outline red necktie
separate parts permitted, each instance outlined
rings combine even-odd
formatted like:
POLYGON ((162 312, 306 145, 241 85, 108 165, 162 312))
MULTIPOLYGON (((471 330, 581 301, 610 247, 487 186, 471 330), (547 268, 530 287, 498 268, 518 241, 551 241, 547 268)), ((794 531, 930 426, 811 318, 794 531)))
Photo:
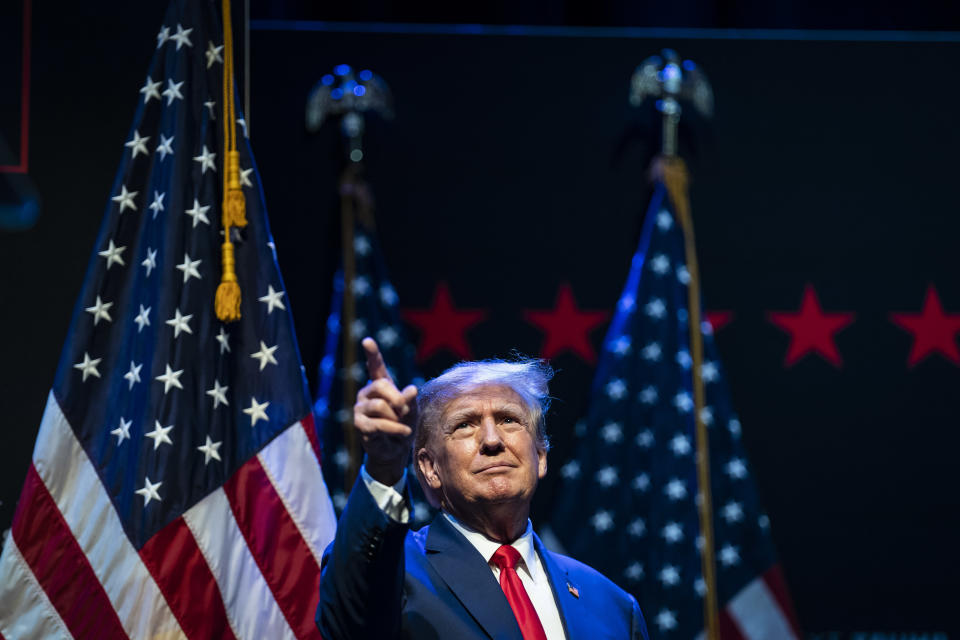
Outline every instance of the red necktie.
POLYGON ((546 640, 546 634, 534 607, 517 573, 515 568, 520 558, 519 552, 511 546, 503 545, 492 555, 491 562, 500 569, 499 581, 521 630, 524 640, 546 640))

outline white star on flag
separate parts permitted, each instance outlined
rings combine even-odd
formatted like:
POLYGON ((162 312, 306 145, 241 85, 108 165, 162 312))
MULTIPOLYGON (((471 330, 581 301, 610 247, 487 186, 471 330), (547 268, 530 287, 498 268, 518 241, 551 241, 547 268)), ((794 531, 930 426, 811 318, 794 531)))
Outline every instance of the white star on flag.
POLYGON ((370 286, 368 280, 362 276, 358 276, 352 281, 351 288, 355 296, 360 297, 364 296, 369 292, 370 286))
POLYGON ((173 424, 165 427, 161 426, 160 422, 155 420, 155 426, 154 430, 145 434, 145 436, 154 440, 154 450, 156 450, 162 443, 173 444, 171 439, 168 434, 173 428, 173 424))
POLYGON ((205 393, 213 398, 214 402, 214 410, 218 407, 221 402, 225 405, 230 405, 225 394, 228 389, 228 386, 221 386, 218 380, 215 379, 213 389, 207 390, 205 393))
POLYGON ((747 476, 747 470, 742 460, 738 458, 732 458, 727 464, 724 471, 733 479, 741 479, 747 476))
POLYGON ((183 370, 173 371, 167 363, 165 373, 158 376, 155 379, 164 383, 164 391, 165 395, 169 391, 172 386, 182 390, 183 386, 179 380, 179 376, 183 374, 183 370))
POLYGON ((674 405, 681 413, 689 413, 692 409, 694 404, 690 394, 684 391, 677 394, 674 398, 674 405))
POLYGON ((151 483, 149 477, 145 477, 145 486, 141 489, 135 491, 136 494, 143 496, 144 500, 144 507, 153 499, 155 499, 159 502, 161 498, 156 490, 162 485, 162 481, 155 483, 151 483))
POLYGON ((628 579, 635 581, 640 579, 643 575, 643 568, 641 564, 637 562, 634 562, 625 569, 624 574, 628 579))
POLYGON ((659 254, 654 256, 650 263, 651 268, 657 275, 664 275, 669 270, 670 264, 669 258, 663 254, 659 254))
POLYGON ((156 262, 157 250, 147 247, 147 257, 140 264, 145 267, 147 271, 147 277, 149 277, 151 273, 152 269, 156 267, 156 262))
POLYGON ((669 446, 673 453, 678 456, 682 456, 688 454, 691 450, 691 445, 689 440, 686 435, 677 433, 671 441, 670 440, 669 446))
POLYGON ((701 368, 701 377, 704 383, 710 383, 716 381, 719 375, 718 369, 716 363, 712 362, 704 362, 701 368))
POLYGON ((634 537, 639 537, 643 535, 646 530, 645 521, 641 518, 635 518, 628 526, 628 534, 634 537))
POLYGON ((222 443, 223 442, 213 442, 207 434, 205 444, 196 448, 201 452, 204 453, 205 459, 205 466, 212 459, 219 461, 221 460, 218 450, 222 443))
POLYGON ((660 345, 655 342, 651 342, 642 349, 642 357, 647 360, 655 362, 660 360, 662 352, 660 345))
POLYGON ((214 109, 216 102, 212 100, 209 100, 203 103, 208 109, 210 116, 210 120, 216 120, 216 115, 214 109))
POLYGON ((272 347, 267 347, 265 343, 261 340, 260 343, 260 350, 251 354, 250 357, 255 359, 259 359, 260 363, 260 371, 264 370, 268 363, 277 365, 278 363, 273 354, 277 349, 279 345, 275 345, 272 347))
POLYGON ((729 567, 737 564, 740 560, 739 552, 737 548, 727 543, 720 551, 719 557, 721 562, 724 567, 729 567))
POLYGON ((121 214, 126 208, 130 208, 132 210, 136 210, 136 206, 133 199, 139 193, 136 191, 128 191, 125 185, 121 185, 121 193, 111 198, 112 201, 120 204, 119 211, 121 214))
POLYGON ((185 81, 182 81, 178 83, 174 83, 172 79, 168 79, 168 86, 162 93, 163 96, 167 97, 167 105, 170 106, 175 99, 183 99, 183 95, 181 94, 180 89, 185 81))
POLYGON ((666 307, 662 299, 658 298, 654 298, 647 303, 645 307, 645 312, 650 318, 661 319, 666 315, 666 307))
POLYGON ((673 501, 683 499, 687 494, 687 490, 684 482, 677 478, 672 478, 664 488, 664 493, 673 501))
POLYGON ((230 353, 229 339, 228 335, 224 331, 223 327, 221 327, 217 336, 214 336, 220 345, 220 352, 222 355, 225 351, 230 353))
POLYGON ((664 608, 657 615, 655 620, 657 625, 661 631, 666 631, 671 630, 677 626, 677 620, 674 612, 664 608))
POLYGON ((98 378, 101 377, 99 372, 97 369, 97 365, 101 362, 102 358, 91 359, 86 351, 84 354, 83 362, 72 365, 74 368, 82 371, 82 381, 86 381, 89 376, 92 375, 98 378))
POLYGON ((634 478, 631 484, 632 488, 639 491, 644 492, 649 488, 650 484, 650 479, 648 473, 641 473, 634 478))
POLYGON ((251 187, 254 185, 250 179, 250 175, 252 174, 253 170, 251 167, 246 169, 240 169, 240 177, 241 185, 245 187, 251 187))
POLYGON ((121 417, 119 427, 111 431, 110 433, 118 437, 117 445, 121 444, 124 439, 130 439, 130 434, 129 430, 132 424, 132 421, 128 421, 121 417))
POLYGON ((371 245, 368 239, 365 235, 359 234, 354 239, 353 246, 356 253, 361 256, 366 256, 371 249, 371 245))
POLYGON ((597 482, 604 488, 608 488, 614 485, 618 482, 618 474, 617 469, 611 466, 601 468, 597 473, 596 478, 597 482))
POLYGON ((723 507, 722 514, 727 523, 730 524, 741 521, 743 518, 743 511, 742 507, 739 503, 734 501, 727 504, 723 507))
POLYGON ((599 510, 591 518, 591 524, 598 533, 602 533, 612 528, 614 523, 613 522, 612 514, 608 511, 604 510, 599 510))
POLYGON ((143 365, 141 364, 136 364, 132 359, 131 362, 129 371, 123 376, 129 383, 129 389, 133 388, 134 384, 141 382, 140 371, 143 365))
POLYGON ((678 569, 671 565, 665 565, 663 569, 660 572, 658 577, 665 586, 674 586, 679 583, 680 579, 678 569))
POLYGON ((611 422, 601 428, 601 436, 606 443, 610 444, 614 444, 622 440, 622 429, 619 423, 611 422))
POLYGON ((282 300, 285 291, 275 291, 272 285, 268 285, 268 292, 257 300, 266 304, 267 304, 267 308, 268 316, 275 307, 285 311, 285 307, 282 300))
POLYGON ((657 219, 656 219, 658 228, 662 231, 666 231, 670 229, 672 225, 672 217, 667 210, 661 210, 657 215, 657 219))
POLYGON ((164 43, 168 41, 170 37, 169 32, 169 27, 163 26, 156 36, 157 40, 157 49, 159 49, 164 43))
POLYGON ((607 395, 613 400, 618 400, 623 398, 627 391, 627 386, 624 380, 618 378, 610 381, 605 388, 607 395))
POLYGON ((270 403, 266 401, 262 403, 258 403, 254 397, 251 397, 251 405, 249 408, 243 409, 243 412, 251 417, 251 428, 255 425, 257 421, 261 419, 265 421, 270 421, 264 410, 269 406, 270 403))
POLYGON ((177 45, 175 50, 179 51, 182 45, 186 44, 188 46, 192 47, 192 43, 189 38, 189 34, 194 30, 190 28, 184 30, 179 22, 176 27, 177 31, 176 33, 170 36, 170 40, 176 41, 177 45))
POLYGON ((670 522, 662 529, 662 535, 668 544, 673 544, 681 541, 684 537, 682 528, 677 522, 670 522))
POLYGON ((150 138, 150 136, 142 137, 139 135, 138 131, 135 130, 133 139, 125 143, 125 147, 132 149, 132 158, 136 158, 139 153, 146 155, 150 155, 145 144, 150 138))
POLYGON ((174 153, 172 145, 175 135, 168 138, 162 133, 160 135, 160 141, 156 149, 156 153, 160 155, 162 162, 166 157, 168 155, 173 155, 174 153))
POLYGON ((643 389, 639 395, 640 401, 644 404, 650 405, 655 403, 658 397, 658 393, 656 388, 652 386, 648 386, 643 389))
POLYGON ((138 326, 138 333, 140 333, 144 326, 150 326, 149 315, 152 307, 145 307, 141 304, 139 307, 139 312, 134 321, 138 326))
POLYGON ((179 337, 180 333, 184 332, 192 334, 193 332, 188 323, 192 319, 193 315, 192 314, 182 315, 179 309, 175 309, 175 317, 168 320, 167 319, 166 324, 174 328, 174 336, 175 338, 179 337))
POLYGON ((148 74, 145 85, 140 89, 140 93, 144 94, 144 104, 148 103, 151 98, 161 99, 160 93, 157 89, 161 86, 161 81, 154 82, 148 74))
POLYGON ((93 315, 93 320, 95 327, 101 318, 109 322, 113 321, 109 313, 109 308, 114 304, 111 302, 103 302, 98 294, 94 305, 85 309, 85 310, 93 315))
POLYGON ((398 332, 392 326, 386 326, 377 331, 377 342, 384 348, 390 348, 395 344, 399 338, 398 332))
POLYGON ((580 473, 580 466, 579 462, 575 460, 572 460, 562 466, 560 471, 562 476, 569 479, 576 478, 580 473))
POLYGON ((185 210, 185 214, 193 218, 193 227, 195 228, 199 222, 203 222, 209 225, 210 221, 207 217, 206 212, 210 209, 211 205, 201 206, 199 203, 197 197, 194 200, 193 208, 185 210))
POLYGON ((186 283, 191 276, 201 280, 201 276, 197 268, 201 264, 201 260, 191 260, 189 255, 185 252, 184 257, 184 262, 176 266, 175 268, 183 273, 183 282, 186 283))
POLYGON ((215 46, 212 41, 208 41, 208 46, 206 52, 205 51, 207 65, 207 69, 210 69, 214 63, 223 63, 223 59, 221 53, 223 49, 223 45, 215 46))
POLYGON ((164 210, 163 201, 166 193, 160 193, 155 190, 154 201, 147 207, 153 211, 153 218, 156 218, 158 212, 164 210))
POLYGON ((208 168, 216 172, 216 168, 215 163, 216 153, 210 152, 204 143, 202 147, 202 151, 201 155, 195 156, 193 160, 201 163, 201 174, 205 174, 205 172, 208 168))
POLYGON ((635 439, 636 444, 642 448, 647 448, 651 447, 654 443, 654 437, 652 432, 649 428, 639 432, 638 433, 635 439))

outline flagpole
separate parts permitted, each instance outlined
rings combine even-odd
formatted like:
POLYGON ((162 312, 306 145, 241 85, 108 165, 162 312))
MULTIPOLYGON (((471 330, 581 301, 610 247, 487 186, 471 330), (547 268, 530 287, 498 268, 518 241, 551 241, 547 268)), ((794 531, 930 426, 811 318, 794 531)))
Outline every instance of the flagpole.
POLYGON ((716 572, 708 433, 703 418, 705 391, 702 376, 703 346, 699 275, 688 188, 689 176, 685 163, 677 154, 677 131, 682 110, 679 99, 690 99, 697 110, 708 116, 712 114, 713 104, 712 91, 705 77, 691 61, 681 62, 675 51, 663 50, 663 57, 651 56, 639 66, 632 79, 631 103, 638 107, 647 97, 657 97, 656 107, 662 116, 662 152, 652 163, 650 175, 653 180, 663 182, 680 220, 684 238, 684 248, 688 274, 688 311, 694 404, 699 525, 703 546, 701 552, 701 571, 705 587, 703 610, 706 640, 720 640, 716 572))

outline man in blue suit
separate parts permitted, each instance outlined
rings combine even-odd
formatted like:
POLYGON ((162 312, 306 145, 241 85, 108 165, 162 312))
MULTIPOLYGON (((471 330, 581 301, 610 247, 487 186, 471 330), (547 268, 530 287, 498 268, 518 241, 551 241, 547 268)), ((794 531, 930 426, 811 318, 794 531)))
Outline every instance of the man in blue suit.
POLYGON ((420 392, 411 386, 399 391, 391 379, 374 340, 363 340, 370 381, 358 394, 353 417, 367 457, 338 525, 337 536, 324 555, 316 624, 325 640, 356 638, 460 638, 530 640, 623 638, 648 640, 646 627, 636 600, 599 573, 577 561, 548 551, 532 530, 528 517, 534 490, 548 468, 545 417, 549 402, 547 384, 553 372, 540 361, 461 363, 424 385, 420 392), (417 477, 431 503, 443 511, 432 524, 416 532, 410 530, 410 502, 405 469, 412 442, 417 477))

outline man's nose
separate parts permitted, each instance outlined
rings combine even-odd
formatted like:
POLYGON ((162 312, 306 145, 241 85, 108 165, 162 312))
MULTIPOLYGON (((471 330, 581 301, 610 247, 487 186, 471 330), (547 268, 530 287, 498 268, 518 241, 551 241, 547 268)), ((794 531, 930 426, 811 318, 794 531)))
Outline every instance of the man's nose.
POLYGON ((503 446, 503 442, 502 435, 496 421, 493 417, 486 417, 481 420, 479 432, 481 440, 481 447, 484 452, 499 451, 503 446))

